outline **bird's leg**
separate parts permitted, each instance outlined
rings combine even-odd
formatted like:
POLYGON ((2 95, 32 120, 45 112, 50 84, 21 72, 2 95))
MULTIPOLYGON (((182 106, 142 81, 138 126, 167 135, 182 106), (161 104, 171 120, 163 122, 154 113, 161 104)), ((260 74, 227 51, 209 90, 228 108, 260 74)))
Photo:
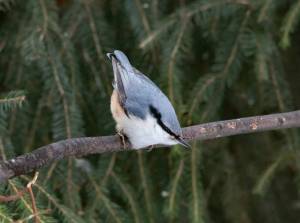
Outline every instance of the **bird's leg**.
POLYGON ((147 152, 151 152, 154 147, 154 145, 150 145, 152 146, 148 146, 147 151, 147 152))
POLYGON ((123 133, 122 131, 117 131, 118 136, 119 135, 123 148, 124 149, 126 149, 126 140, 125 142, 126 137, 123 133))

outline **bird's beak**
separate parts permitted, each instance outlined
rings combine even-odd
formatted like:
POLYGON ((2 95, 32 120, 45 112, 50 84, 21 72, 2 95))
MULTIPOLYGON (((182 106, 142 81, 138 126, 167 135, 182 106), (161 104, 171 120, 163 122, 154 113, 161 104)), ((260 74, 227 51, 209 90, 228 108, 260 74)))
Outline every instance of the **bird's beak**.
POLYGON ((112 58, 116 58, 117 57, 113 54, 115 53, 107 53, 106 56, 110 59, 108 60, 112 60, 112 58))
POLYGON ((190 144, 189 144, 181 138, 177 138, 179 139, 176 139, 178 143, 187 148, 190 148, 191 147, 190 144))
POLYGON ((133 70, 132 66, 129 61, 126 55, 122 52, 118 50, 116 50, 112 53, 108 53, 106 54, 107 56, 111 61, 113 65, 115 64, 119 65, 118 67, 120 70, 120 68, 127 72, 132 73, 134 73, 133 70))
POLYGON ((120 67, 116 65, 120 62, 119 61, 114 53, 108 53, 106 54, 109 59, 111 61, 113 68, 115 74, 116 71, 117 73, 120 68, 120 67))

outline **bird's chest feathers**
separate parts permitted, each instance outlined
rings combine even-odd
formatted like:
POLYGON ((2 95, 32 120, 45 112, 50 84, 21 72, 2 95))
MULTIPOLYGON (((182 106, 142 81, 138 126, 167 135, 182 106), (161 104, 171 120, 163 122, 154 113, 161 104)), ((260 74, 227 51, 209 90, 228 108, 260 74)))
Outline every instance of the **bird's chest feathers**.
POLYGON ((116 121, 117 123, 123 119, 126 115, 123 108, 121 106, 119 102, 118 95, 117 91, 115 90, 114 90, 111 97, 111 110, 113 117, 116 121))
POLYGON ((130 115, 128 119, 127 115, 120 123, 118 123, 119 126, 122 130, 128 137, 130 141, 134 148, 140 148, 151 145, 160 144, 169 144, 171 140, 170 141, 170 136, 158 125, 156 120, 149 113, 144 120, 130 115))

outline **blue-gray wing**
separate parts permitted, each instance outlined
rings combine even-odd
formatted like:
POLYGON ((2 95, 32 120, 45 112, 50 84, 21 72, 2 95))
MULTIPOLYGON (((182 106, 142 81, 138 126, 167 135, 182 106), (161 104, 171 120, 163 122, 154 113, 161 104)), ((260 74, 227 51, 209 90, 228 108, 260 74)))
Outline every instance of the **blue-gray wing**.
POLYGON ((143 119, 148 115, 151 115, 155 117, 161 126, 165 128, 164 130, 168 132, 172 135, 172 133, 177 136, 181 135, 181 129, 174 109, 169 100, 166 96, 152 81, 142 74, 137 74, 136 79, 131 84, 131 88, 128 88, 126 92, 127 98, 125 104, 125 109, 130 113, 143 119))

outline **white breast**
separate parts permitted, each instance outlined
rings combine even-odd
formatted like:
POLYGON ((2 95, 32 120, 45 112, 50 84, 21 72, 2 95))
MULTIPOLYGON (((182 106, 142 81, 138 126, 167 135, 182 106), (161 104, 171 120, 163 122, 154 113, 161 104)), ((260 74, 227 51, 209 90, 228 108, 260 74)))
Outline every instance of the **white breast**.
POLYGON ((170 145, 178 144, 177 142, 171 138, 169 134, 164 131, 157 123, 154 117, 148 115, 145 120, 136 117, 130 116, 130 119, 126 116, 124 117, 117 123, 119 128, 122 129, 125 134, 129 139, 133 147, 133 148, 137 149, 157 144, 170 145))

